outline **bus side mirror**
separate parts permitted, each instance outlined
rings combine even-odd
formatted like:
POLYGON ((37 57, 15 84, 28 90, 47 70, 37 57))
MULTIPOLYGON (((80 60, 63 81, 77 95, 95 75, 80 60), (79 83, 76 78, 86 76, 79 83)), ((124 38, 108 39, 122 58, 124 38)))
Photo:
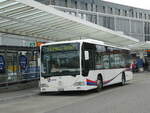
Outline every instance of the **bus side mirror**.
POLYGON ((84 51, 85 60, 89 60, 89 51, 84 51))

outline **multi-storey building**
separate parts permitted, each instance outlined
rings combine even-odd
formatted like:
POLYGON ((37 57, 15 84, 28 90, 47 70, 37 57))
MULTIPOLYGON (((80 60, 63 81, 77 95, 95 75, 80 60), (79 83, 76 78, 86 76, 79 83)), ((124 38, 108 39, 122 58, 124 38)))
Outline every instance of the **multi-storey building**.
POLYGON ((78 16, 89 21, 94 23, 108 28, 119 32, 123 32, 126 35, 128 35, 138 39, 141 41, 150 41, 150 10, 147 10, 133 7, 117 4, 99 0, 36 0, 38 1, 48 5, 54 5, 54 7, 58 9, 73 15, 78 16))

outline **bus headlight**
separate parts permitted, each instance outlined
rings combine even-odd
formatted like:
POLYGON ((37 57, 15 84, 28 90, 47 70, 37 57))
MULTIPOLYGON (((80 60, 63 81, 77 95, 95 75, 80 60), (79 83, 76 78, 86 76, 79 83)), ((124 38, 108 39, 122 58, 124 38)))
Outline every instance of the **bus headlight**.
POLYGON ((76 82, 72 85, 77 86, 84 86, 85 84, 85 82, 83 82, 79 81, 81 82, 76 82))
POLYGON ((47 84, 43 83, 39 85, 41 86, 39 87, 49 87, 47 84))

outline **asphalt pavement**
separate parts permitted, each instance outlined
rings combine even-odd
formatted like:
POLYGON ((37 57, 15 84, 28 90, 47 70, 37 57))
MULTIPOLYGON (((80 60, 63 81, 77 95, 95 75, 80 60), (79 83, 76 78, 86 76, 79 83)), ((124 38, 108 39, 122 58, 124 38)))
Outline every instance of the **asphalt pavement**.
POLYGON ((116 85, 105 87, 103 91, 97 93, 93 91, 81 92, 75 92, 55 93, 51 93, 44 95, 41 96, 38 89, 33 89, 22 91, 7 93, 0 94, 0 113, 150 113, 150 72, 145 72, 143 73, 138 73, 134 74, 134 78, 132 82, 124 86, 116 85), (6 99, 9 95, 11 99, 6 99), (2 101, 3 98, 6 101, 2 101))

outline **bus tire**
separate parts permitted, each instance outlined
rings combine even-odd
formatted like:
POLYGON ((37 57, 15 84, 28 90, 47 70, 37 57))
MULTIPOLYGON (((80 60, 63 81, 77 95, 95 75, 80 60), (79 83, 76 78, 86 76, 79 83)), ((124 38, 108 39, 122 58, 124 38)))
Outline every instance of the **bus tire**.
POLYGON ((122 74, 122 79, 121 77, 122 81, 121 84, 123 87, 126 83, 126 77, 124 71, 122 74))
POLYGON ((100 92, 102 90, 103 86, 103 81, 102 76, 98 76, 97 81, 97 85, 96 92, 100 92))

